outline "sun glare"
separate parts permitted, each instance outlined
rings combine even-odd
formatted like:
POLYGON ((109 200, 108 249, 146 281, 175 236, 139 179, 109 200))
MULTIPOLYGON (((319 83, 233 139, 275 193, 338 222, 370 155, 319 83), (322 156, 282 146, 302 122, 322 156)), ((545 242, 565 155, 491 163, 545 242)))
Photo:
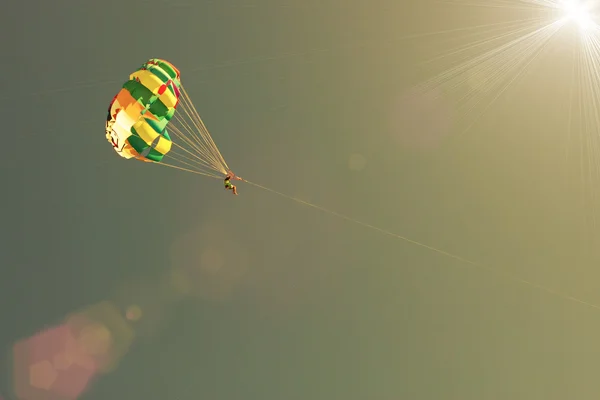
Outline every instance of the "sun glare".
POLYGON ((595 25, 590 14, 589 8, 577 1, 572 0, 570 1, 568 0, 563 3, 562 8, 566 15, 565 18, 567 21, 571 21, 575 23, 581 29, 586 30, 595 25))

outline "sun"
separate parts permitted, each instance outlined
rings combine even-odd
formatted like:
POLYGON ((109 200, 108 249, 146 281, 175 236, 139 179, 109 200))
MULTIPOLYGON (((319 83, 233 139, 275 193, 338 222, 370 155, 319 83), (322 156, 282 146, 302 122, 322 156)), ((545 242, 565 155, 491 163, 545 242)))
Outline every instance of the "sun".
POLYGON ((585 30, 592 28, 595 24, 590 13, 590 9, 588 5, 584 4, 576 0, 565 0, 562 4, 561 8, 565 14, 564 18, 565 22, 570 21, 574 22, 580 29, 585 30))

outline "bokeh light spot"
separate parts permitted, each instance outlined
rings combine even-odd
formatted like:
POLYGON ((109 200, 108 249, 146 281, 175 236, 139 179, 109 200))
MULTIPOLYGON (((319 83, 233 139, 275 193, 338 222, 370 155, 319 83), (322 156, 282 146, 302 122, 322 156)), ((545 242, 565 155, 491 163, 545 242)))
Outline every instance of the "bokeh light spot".
POLYGON ((137 321, 141 319, 142 315, 142 311, 140 307, 136 305, 132 305, 127 308, 125 315, 126 313, 126 318, 131 321, 137 321))
POLYGON ((93 356, 106 355, 110 349, 112 344, 112 334, 102 323, 91 323, 83 328, 80 333, 78 339, 78 343, 84 353, 93 356))
POLYGON ((221 301, 229 298, 240 283, 247 270, 247 255, 245 249, 233 240, 229 231, 229 226, 220 222, 215 222, 203 226, 180 237, 174 242, 171 249, 172 263, 171 283, 177 291, 193 296, 198 296, 212 300, 221 301))
POLYGON ((72 365, 74 360, 73 359, 70 355, 65 352, 57 354, 53 357, 53 364, 55 369, 63 371, 68 370, 68 368, 72 365))
POLYGON ((83 354, 77 345, 77 340, 73 331, 66 325, 61 325, 41 332, 31 337, 21 340, 15 344, 13 349, 14 367, 13 371, 14 383, 14 390, 18 398, 23 400, 76 399, 83 393, 96 372, 94 360, 83 354))
POLYGON ((58 375, 52 364, 48 360, 44 360, 33 364, 30 367, 29 375, 30 377, 30 384, 32 387, 47 390, 49 390, 57 379, 58 375))

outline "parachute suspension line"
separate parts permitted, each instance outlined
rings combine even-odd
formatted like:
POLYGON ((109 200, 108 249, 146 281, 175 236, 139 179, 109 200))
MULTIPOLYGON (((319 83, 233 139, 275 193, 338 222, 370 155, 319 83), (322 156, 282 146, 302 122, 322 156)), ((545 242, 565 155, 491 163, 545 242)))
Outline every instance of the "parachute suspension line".
POLYGON ((207 168, 213 170, 219 170, 214 164, 210 162, 210 157, 206 155, 205 151, 199 147, 188 137, 182 133, 179 129, 174 126, 171 127, 171 132, 175 134, 182 142, 187 144, 192 150, 192 152, 176 142, 171 142, 176 146, 187 153, 193 156, 201 166, 200 168, 207 168))
POLYGON ((515 276, 493 267, 474 261, 409 238, 352 218, 309 202, 277 191, 244 179, 243 181, 251 185, 269 192, 323 212, 367 228, 409 243, 453 259, 479 269, 486 270, 515 283, 525 285, 559 298, 595 309, 600 311, 600 306, 545 286, 515 276))
MULTIPOLYGON (((211 166, 215 170, 220 172, 224 169, 215 154, 214 150, 211 148, 209 143, 204 139, 203 135, 198 137, 198 133, 202 133, 202 132, 198 123, 191 118, 193 118, 189 111, 186 107, 182 107, 183 110, 193 122, 195 129, 193 129, 193 137, 195 143, 190 143, 204 158, 211 166)), ((192 132, 192 129, 188 124, 186 128, 192 132)), ((181 116, 177 120, 181 122, 181 116)))
MULTIPOLYGON (((198 157, 202 159, 204 165, 213 170, 220 171, 220 167, 209 149, 197 135, 197 129, 192 128, 186 120, 181 116, 176 114, 175 121, 182 126, 177 126, 172 123, 171 125, 171 129, 179 138, 183 142, 189 146, 192 151, 196 153, 198 157)), ((181 110, 190 116, 188 110, 182 105, 181 110)))
POLYGON ((171 149, 163 156, 163 160, 156 163, 201 175, 217 178, 221 178, 228 172, 229 168, 184 88, 180 85, 179 101, 176 112, 168 125, 167 129, 171 136, 171 149), (167 160, 173 160, 176 164, 167 164, 167 160))
POLYGON ((217 179, 222 179, 222 176, 214 174, 207 173, 194 169, 190 169, 182 167, 177 165, 165 163, 164 161, 158 162, 152 161, 151 164, 163 166, 180 170, 188 172, 195 174, 217 179))
POLYGON ((203 166, 198 164, 198 162, 184 155, 174 151, 175 150, 171 150, 166 156, 182 164, 201 172, 204 170, 203 166), (187 160, 191 162, 182 161, 187 160), (178 157, 174 157, 175 154, 178 157))
POLYGON ((220 162, 222 169, 221 173, 227 173, 229 168, 223 157, 217 147, 209 132, 192 102, 183 85, 181 85, 181 92, 183 100, 184 105, 188 105, 191 112, 195 117, 195 121, 202 137, 209 145, 208 147, 217 158, 220 162))
POLYGON ((184 104, 190 104, 190 110, 195 117, 195 122, 196 122, 200 132, 202 133, 204 137, 212 146, 211 148, 216 156, 221 162, 223 165, 227 165, 219 150, 211 136, 202 119, 193 104, 193 103, 184 86, 181 86, 184 102, 184 104))
MULTIPOLYGON (((220 176, 214 173, 205 170, 211 170, 211 168, 207 168, 202 165, 197 161, 191 158, 172 149, 171 151, 164 156, 160 162, 152 162, 159 165, 163 165, 182 170, 196 173, 202 175, 211 177, 220 178, 220 176), (184 166, 166 163, 164 159, 171 159, 184 166), (190 162, 183 161, 185 160, 190 162)), ((184 147, 182 150, 187 151, 184 147)), ((172 144, 176 145, 175 143, 172 144)))
MULTIPOLYGON (((207 163, 206 160, 172 140, 172 148, 162 159, 171 159, 175 161, 179 164, 183 164, 186 167, 181 167, 187 170, 186 166, 204 175, 218 177, 213 173, 207 171, 213 171, 214 167, 207 163), (173 147, 175 147, 190 155, 189 156, 174 149, 173 147)), ((182 135, 182 141, 189 139, 182 135)), ((163 161, 158 163, 168 165, 163 161)), ((176 129, 171 131, 177 131, 176 129)))
POLYGON ((179 100, 179 112, 176 116, 176 120, 182 125, 183 129, 192 138, 198 146, 195 148, 199 151, 202 149, 201 153, 213 166, 215 170, 224 174, 228 171, 228 167, 206 127, 202 121, 191 100, 185 89, 181 86, 181 92, 179 100), (193 129, 190 125, 187 120, 193 125, 193 129))
MULTIPOLYGON (((197 154, 187 149, 183 146, 176 142, 172 142, 172 145, 175 146, 188 154, 196 160, 192 161, 195 162, 199 164, 208 168, 211 168, 211 165, 204 159, 197 154)), ((175 132, 177 136, 181 138, 184 143, 189 139, 184 136, 183 136, 177 132, 175 132)), ((190 143, 190 147, 194 147, 191 145, 190 143)), ((171 150, 172 153, 175 150, 171 150)))
MULTIPOLYGON (((209 162, 213 169, 219 170, 219 166, 218 163, 212 154, 210 150, 195 133, 198 129, 192 128, 182 116, 176 115, 176 121, 183 126, 183 129, 189 134, 185 135, 180 129, 175 126, 172 127, 176 129, 175 132, 179 134, 180 138, 184 140, 187 144, 204 157, 207 163, 209 162)), ((188 110, 184 107, 181 109, 189 115, 188 110)))

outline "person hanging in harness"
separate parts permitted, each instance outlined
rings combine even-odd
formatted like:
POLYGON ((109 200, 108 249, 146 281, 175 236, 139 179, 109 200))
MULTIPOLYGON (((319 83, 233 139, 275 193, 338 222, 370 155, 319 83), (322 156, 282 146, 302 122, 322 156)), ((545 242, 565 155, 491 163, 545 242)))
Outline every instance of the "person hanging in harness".
POLYGON ((231 179, 239 180, 241 181, 242 179, 234 174, 232 171, 228 171, 228 172, 225 177, 224 181, 224 185, 226 190, 232 190, 233 195, 238 195, 236 186, 231 183, 231 179))

